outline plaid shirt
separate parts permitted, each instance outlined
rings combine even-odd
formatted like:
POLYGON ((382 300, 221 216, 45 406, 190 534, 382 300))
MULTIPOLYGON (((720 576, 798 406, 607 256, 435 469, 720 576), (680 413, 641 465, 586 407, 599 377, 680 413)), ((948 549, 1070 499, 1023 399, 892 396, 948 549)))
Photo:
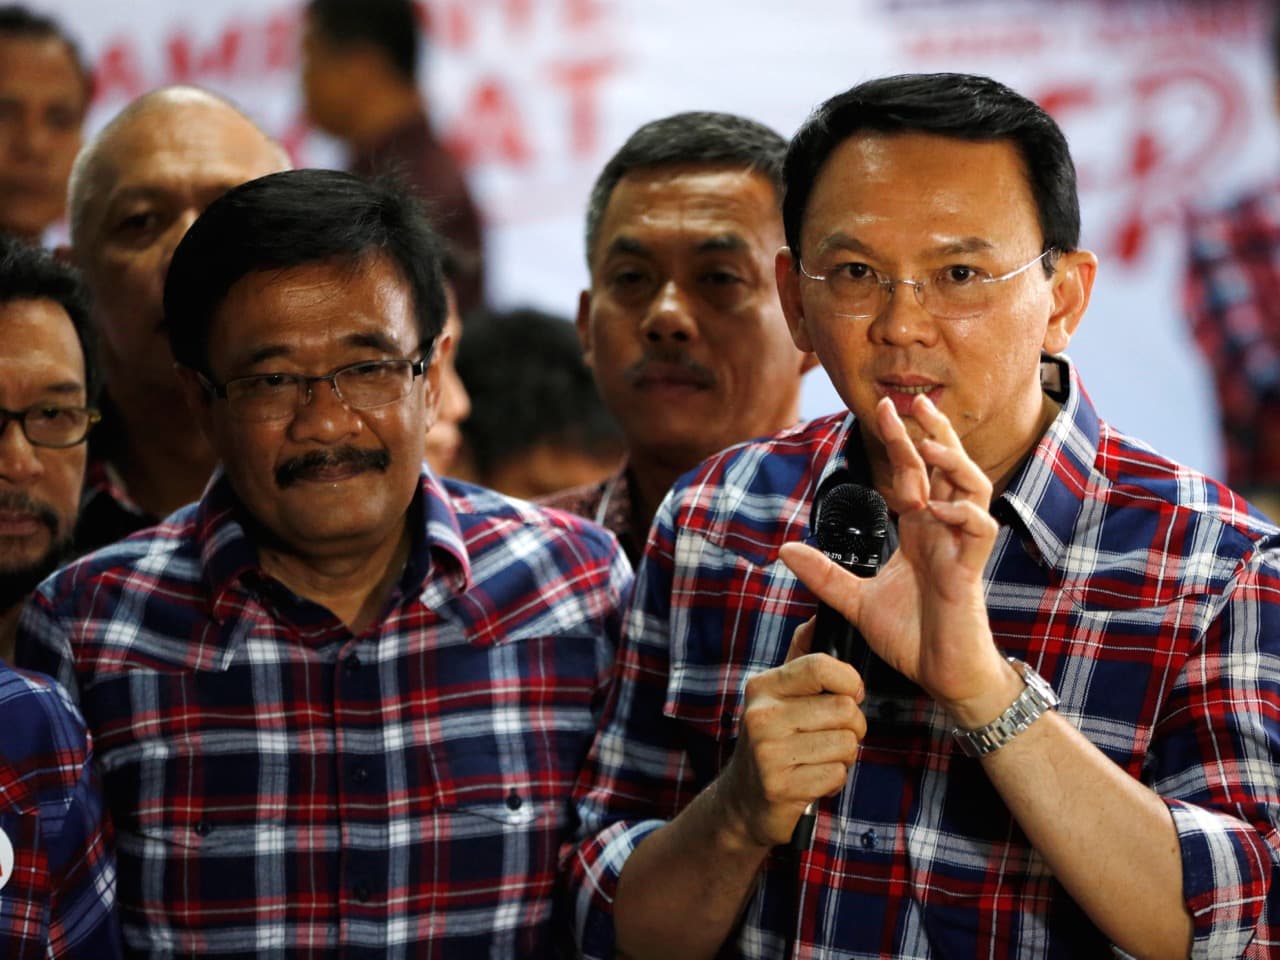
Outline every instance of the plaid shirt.
POLYGON ((1210 365, 1218 396, 1228 482, 1245 491, 1262 488, 1280 492, 1280 185, 1280 180, 1244 197, 1225 209, 1191 213, 1188 224, 1188 256, 1185 296, 1193 337, 1210 365))
POLYGON ((64 693, 44 678, 24 675, 0 663, 0 955, 9 960, 56 958, 110 960, 121 956, 120 928, 115 909, 116 882, 115 865, 109 849, 110 838, 84 723, 64 693))
POLYGON ((631 572, 610 534, 566 514, 553 513, 424 473, 409 519, 413 540, 405 571, 376 622, 355 636, 326 609, 300 598, 262 571, 226 477, 218 477, 202 499, 152 530, 89 556, 46 581, 22 613, 18 657, 57 676, 77 696, 94 735, 117 833, 125 943, 139 956, 283 957, 537 956, 546 953, 558 846, 571 829, 571 788, 598 723, 631 572))
MULTIPOLYGON (((1006 652, 1028 662, 1060 692, 1062 713, 1111 759, 1164 797, 1181 840, 1184 896, 1194 917, 1196 958, 1273 957, 1280 944, 1280 536, 1230 491, 1102 424, 1072 372, 1062 411, 992 511, 1002 525, 987 569, 987 601, 994 638, 1006 652)), ((834 416, 722 453, 677 485, 660 510, 637 579, 619 656, 620 676, 577 794, 586 840, 567 851, 579 939, 590 958, 613 955, 612 901, 618 875, 635 844, 680 810, 718 774, 733 749, 747 678, 782 662, 794 629, 815 612, 815 599, 775 556, 781 543, 808 539, 810 506, 819 483, 847 465, 843 450, 853 418, 834 416)), ((769 862, 725 957, 779 957, 790 934, 803 958, 1101 957, 1110 946, 1049 873, 975 760, 961 754, 943 712, 917 688, 867 652, 856 663, 866 680, 868 731, 844 791, 821 801, 813 848, 803 859, 800 918, 787 911, 796 872, 779 856, 769 862)))
POLYGON ((632 565, 638 564, 644 545, 645 531, 634 528, 632 506, 635 499, 632 478, 628 465, 625 461, 619 470, 601 482, 568 489, 537 499, 537 504, 569 512, 594 521, 614 533, 632 565))

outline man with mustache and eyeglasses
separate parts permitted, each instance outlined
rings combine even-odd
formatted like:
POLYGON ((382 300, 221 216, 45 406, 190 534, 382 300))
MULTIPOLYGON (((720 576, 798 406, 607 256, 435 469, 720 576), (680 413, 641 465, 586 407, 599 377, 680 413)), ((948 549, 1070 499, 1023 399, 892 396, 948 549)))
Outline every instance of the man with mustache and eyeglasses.
POLYGON ((601 522, 616 534, 633 563, 637 562, 658 504, 675 479, 725 447, 784 429, 798 421, 802 376, 817 363, 812 354, 799 351, 790 338, 773 275, 773 256, 783 244, 781 167, 787 144, 774 130, 754 121, 726 113, 687 112, 652 121, 638 129, 608 161, 593 187, 587 212, 586 247, 591 287, 580 295, 576 328, 603 399, 623 430, 628 447, 626 464, 603 483, 569 491, 540 501, 601 522))
MULTIPOLYGON (((16 670, 0 661, 0 956, 105 959, 122 956, 115 904, 116 872, 94 756, 83 720, 60 689, 46 678, 16 670)), ((17 615, 30 591, 60 562, 70 542, 86 461, 84 440, 95 419, 88 330, 88 298, 76 273, 43 251, 0 238, 0 639, 4 662, 10 659, 17 615)))
POLYGON ((209 205, 178 243, 166 278, 163 313, 191 413, 221 462, 201 499, 153 528, 82 559, 44 583, 24 610, 19 629, 18 661, 54 675, 79 700, 102 758, 105 794, 117 832, 124 941, 133 957, 485 956, 542 957, 552 952, 552 906, 558 847, 570 834, 571 789, 602 710, 629 568, 612 535, 584 521, 437 476, 424 459, 428 430, 438 414, 448 333, 440 241, 411 200, 398 190, 333 171, 305 170, 268 175, 233 188, 209 205))
POLYGON ((78 275, 48 255, 22 246, 17 241, 0 239, 0 659, 11 661, 17 617, 26 595, 68 556, 85 472, 87 435, 99 416, 92 406, 95 382, 89 342, 88 295, 78 275))

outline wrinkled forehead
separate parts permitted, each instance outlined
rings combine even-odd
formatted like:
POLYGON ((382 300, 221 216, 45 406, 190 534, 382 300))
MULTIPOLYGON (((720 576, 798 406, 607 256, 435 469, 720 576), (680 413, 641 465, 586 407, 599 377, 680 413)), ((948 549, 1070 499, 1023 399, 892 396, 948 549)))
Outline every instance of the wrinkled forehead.
POLYGON ((99 212, 127 191, 166 193, 222 191, 246 181, 288 168, 287 160, 276 145, 245 118, 229 108, 213 104, 189 103, 155 107, 141 112, 106 133, 92 148, 86 206, 99 212))
POLYGON ((673 241, 695 246, 715 243, 727 248, 738 246, 757 248, 770 258, 778 247, 783 225, 775 187, 765 176, 744 168, 697 164, 642 168, 626 173, 615 186, 601 222, 596 257, 647 242, 673 241))

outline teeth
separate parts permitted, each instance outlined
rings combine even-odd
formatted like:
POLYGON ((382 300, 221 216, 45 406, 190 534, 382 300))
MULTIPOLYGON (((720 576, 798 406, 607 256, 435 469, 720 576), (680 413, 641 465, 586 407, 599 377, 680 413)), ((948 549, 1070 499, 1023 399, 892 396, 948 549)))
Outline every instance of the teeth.
POLYGON ((898 392, 915 395, 927 393, 933 388, 927 384, 920 386, 895 386, 894 389, 898 392))

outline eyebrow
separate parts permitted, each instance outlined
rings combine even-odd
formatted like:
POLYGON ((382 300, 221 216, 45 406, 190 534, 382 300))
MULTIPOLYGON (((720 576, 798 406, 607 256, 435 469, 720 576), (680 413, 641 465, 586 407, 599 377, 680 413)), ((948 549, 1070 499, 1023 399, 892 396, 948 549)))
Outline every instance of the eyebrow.
MULTIPOLYGON (((735 233, 725 233, 705 238, 696 244, 695 251, 701 253, 732 252, 748 250, 750 246, 743 237, 735 233)), ((605 258, 618 254, 641 256, 649 256, 651 252, 649 248, 633 237, 622 235, 617 237, 606 247, 604 254, 605 258)))
MULTIPOLYGON (((382 332, 377 330, 350 334, 343 337, 340 342, 346 346, 368 348, 399 356, 401 352, 399 346, 382 332)), ((268 360, 290 356, 293 352, 291 348, 282 344, 268 344, 252 352, 237 362, 237 366, 254 366, 268 360)))
MULTIPOLYGON (((991 252, 995 249, 995 245, 987 239, 976 236, 969 236, 955 239, 935 247, 929 251, 929 255, 950 255, 970 253, 991 252)), ((817 246, 817 253, 821 254, 833 249, 857 253, 868 256, 876 256, 874 248, 851 235, 843 232, 836 232, 822 240, 817 246)))
POLYGON ((46 385, 42 388, 42 392, 64 395, 75 394, 83 394, 86 388, 84 384, 76 381, 61 381, 46 385))

